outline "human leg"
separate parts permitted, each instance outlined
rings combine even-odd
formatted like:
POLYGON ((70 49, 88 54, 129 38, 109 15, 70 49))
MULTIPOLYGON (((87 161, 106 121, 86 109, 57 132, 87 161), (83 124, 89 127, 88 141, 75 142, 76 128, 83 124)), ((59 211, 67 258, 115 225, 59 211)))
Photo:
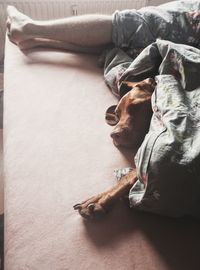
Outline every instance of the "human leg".
POLYGON ((8 20, 7 24, 8 28, 8 34, 10 38, 14 43, 19 44, 27 40, 36 38, 52 40, 60 41, 72 44, 79 46, 94 47, 108 44, 112 42, 112 16, 108 15, 100 15, 96 14, 71 17, 61 19, 45 21, 39 21, 33 20, 20 12, 13 6, 8 6, 7 10, 8 16, 8 20))
POLYGON ((38 47, 49 48, 61 49, 73 52, 84 53, 96 54, 100 54, 104 48, 107 48, 104 46, 91 46, 93 47, 87 46, 82 46, 69 43, 62 41, 53 40, 47 39, 43 39, 33 38, 35 39, 30 39, 22 41, 23 42, 18 43, 18 47, 23 50, 30 49, 38 47))

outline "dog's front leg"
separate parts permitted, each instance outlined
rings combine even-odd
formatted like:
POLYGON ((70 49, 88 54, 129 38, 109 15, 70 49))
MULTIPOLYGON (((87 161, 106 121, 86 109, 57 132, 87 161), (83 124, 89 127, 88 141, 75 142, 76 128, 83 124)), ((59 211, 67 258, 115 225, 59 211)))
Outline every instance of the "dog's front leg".
POLYGON ((99 194, 90 198, 79 204, 74 205, 74 209, 79 211, 80 215, 85 218, 88 219, 92 219, 101 216, 107 212, 113 204, 114 202, 128 193, 130 189, 137 179, 136 176, 136 171, 137 170, 133 169, 127 175, 123 176, 119 182, 114 186, 107 191, 99 194))

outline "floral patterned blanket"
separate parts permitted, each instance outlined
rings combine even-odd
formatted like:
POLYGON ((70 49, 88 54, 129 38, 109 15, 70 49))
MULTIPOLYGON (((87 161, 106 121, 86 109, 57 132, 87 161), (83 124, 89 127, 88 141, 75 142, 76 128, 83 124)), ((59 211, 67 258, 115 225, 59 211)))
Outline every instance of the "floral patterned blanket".
MULTIPOLYGON (((187 215, 191 215, 196 217, 200 217, 200 48, 200 1, 176 1, 169 4, 172 15, 178 12, 173 13, 173 3, 176 5, 180 4, 180 15, 175 21, 179 21, 184 28, 182 32, 175 23, 175 30, 179 29, 177 36, 177 42, 171 38, 172 41, 160 39, 150 43, 133 61, 132 56, 123 50, 116 48, 108 53, 106 61, 105 74, 106 81, 116 95, 121 96, 125 94, 119 85, 122 80, 137 81, 149 77, 154 77, 157 84, 152 97, 152 104, 153 114, 149 131, 144 140, 136 155, 135 160, 138 173, 138 180, 130 191, 129 198, 131 206, 143 210, 165 215, 177 217, 187 215), (183 32, 185 36, 182 40, 183 45, 179 43, 183 32), (186 13, 186 5, 189 10, 186 13), (198 7, 197 11, 192 9, 198 7)), ((176 34, 172 29, 172 23, 170 31, 166 30, 166 33, 175 38, 176 34)), ((173 16, 168 18, 168 12, 166 11, 165 16, 165 21, 172 19, 173 23, 173 16)), ((167 10, 167 5, 162 6, 167 10)), ((147 20, 145 17, 145 24, 147 20)))
MULTIPOLYGON (((107 52, 104 69, 104 73, 105 81, 111 89, 113 93, 119 97, 123 94, 120 92, 120 84, 122 74, 124 79, 127 72, 127 68, 131 66, 135 66, 134 60, 140 53, 146 47, 154 42, 158 39, 166 40, 177 43, 189 45, 200 49, 200 1, 194 0, 185 0, 183 1, 173 1, 157 7, 146 7, 139 10, 132 10, 116 11, 113 16, 113 41, 115 48, 107 52)), ((151 76, 156 75, 157 69, 157 65, 154 71, 151 76)), ((155 59, 156 64, 160 62, 155 59)), ((152 51, 151 53, 150 57, 153 57, 152 51)), ((133 71, 133 76, 136 74, 133 71)))

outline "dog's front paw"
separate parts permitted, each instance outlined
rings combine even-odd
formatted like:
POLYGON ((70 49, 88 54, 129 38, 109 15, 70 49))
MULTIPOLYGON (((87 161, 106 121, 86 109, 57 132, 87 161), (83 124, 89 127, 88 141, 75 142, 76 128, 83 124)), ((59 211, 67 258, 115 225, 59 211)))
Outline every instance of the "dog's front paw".
POLYGON ((76 210, 78 210, 80 215, 86 219, 94 219, 102 217, 107 211, 108 210, 107 208, 108 200, 106 200, 106 196, 100 194, 100 195, 95 196, 79 204, 74 205, 73 208, 76 210))

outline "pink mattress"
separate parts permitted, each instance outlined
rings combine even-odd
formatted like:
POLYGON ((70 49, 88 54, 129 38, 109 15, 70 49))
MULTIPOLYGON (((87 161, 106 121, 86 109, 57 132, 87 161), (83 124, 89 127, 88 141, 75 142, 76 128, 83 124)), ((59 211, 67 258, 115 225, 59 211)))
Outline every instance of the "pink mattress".
POLYGON ((19 51, 16 46, 7 41, 6 47, 5 68, 4 160, 5 182, 5 270, 21 270, 25 269, 38 270, 91 270, 146 270, 199 269, 199 245, 200 237, 199 222, 190 220, 175 220, 134 211, 125 206, 121 201, 112 212, 99 222, 85 222, 73 209, 73 205, 105 189, 115 182, 113 170, 119 167, 129 166, 133 164, 133 153, 126 151, 120 151, 114 147, 109 135, 111 128, 104 123, 104 114, 107 107, 117 102, 103 82, 103 72, 97 65, 97 58, 93 56, 79 55, 53 50, 36 50, 24 52, 19 51))

